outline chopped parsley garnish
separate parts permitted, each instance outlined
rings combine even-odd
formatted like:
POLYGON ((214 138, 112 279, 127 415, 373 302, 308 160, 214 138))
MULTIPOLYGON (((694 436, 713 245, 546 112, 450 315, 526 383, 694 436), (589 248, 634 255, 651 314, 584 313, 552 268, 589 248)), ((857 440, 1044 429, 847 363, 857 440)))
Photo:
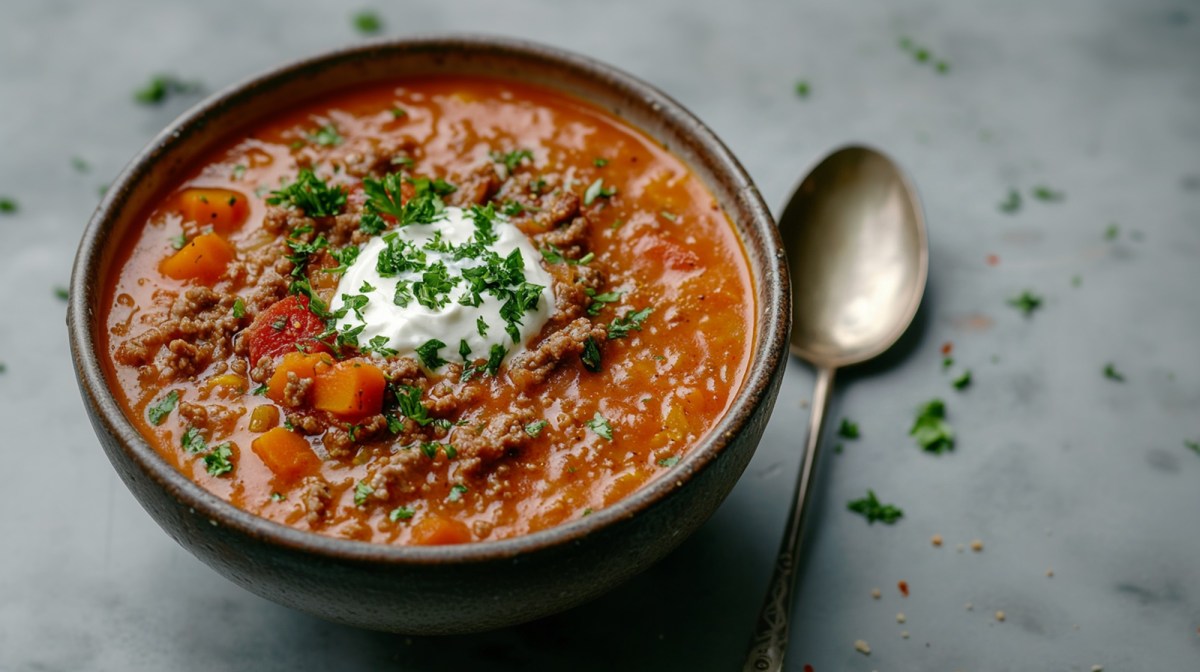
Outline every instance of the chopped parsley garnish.
POLYGON ((1106 228, 1104 236, 1106 240, 1112 241, 1117 239, 1119 235, 1119 227, 1117 224, 1113 223, 1106 228))
POLYGON ((134 96, 135 101, 142 104, 151 105, 162 104, 170 95, 179 94, 192 94, 200 91, 202 87, 198 82, 188 82, 168 74, 160 74, 152 77, 144 87, 135 91, 134 96))
POLYGON ((284 495, 278 492, 272 492, 270 495, 270 500, 274 502, 283 502, 286 498, 284 495))
POLYGON ((548 422, 545 420, 538 420, 526 424, 524 429, 527 435, 533 438, 537 438, 547 426, 548 422))
POLYGON ((393 106, 390 111, 394 119, 399 119, 403 117, 407 116, 407 111, 399 106, 393 106))
POLYGON ((490 349, 488 362, 485 366, 486 371, 493 377, 497 375, 500 366, 508 351, 499 344, 493 344, 490 349))
POLYGON ((619 300, 622 294, 620 291, 613 291, 597 294, 592 288, 585 288, 585 294, 592 299, 587 308, 588 315, 593 316, 598 315, 604 308, 606 304, 615 302, 619 300))
POLYGON ((873 490, 868 489, 867 497, 849 502, 847 508, 851 511, 865 516, 869 524, 879 521, 889 525, 893 524, 903 516, 903 511, 891 504, 881 504, 873 490))
POLYGON ((388 517, 393 522, 397 522, 410 519, 415 515, 415 511, 412 508, 401 506, 390 511, 388 517))
POLYGON ((383 232, 387 227, 386 221, 376 213, 365 210, 360 220, 360 230, 369 235, 377 235, 383 232))
POLYGON ((564 256, 559 248, 553 244, 549 244, 548 248, 542 248, 539 250, 543 258, 547 263, 554 264, 565 263, 569 265, 586 265, 592 261, 595 257, 594 253, 589 252, 579 259, 571 259, 564 256))
POLYGON ((521 162, 525 159, 533 160, 533 155, 531 151, 527 149, 521 149, 505 153, 494 151, 490 153, 491 159, 495 162, 504 165, 508 172, 512 173, 521 162))
POLYGON ((678 215, 669 211, 664 210, 659 212, 659 215, 665 219, 672 222, 678 222, 678 215))
POLYGON ((404 207, 401 192, 401 176, 396 173, 389 173, 379 181, 369 178, 363 178, 363 189, 367 197, 366 205, 369 210, 378 213, 387 214, 401 220, 404 215, 404 207))
POLYGON ((1033 196, 1039 200, 1046 202, 1058 202, 1064 200, 1065 196, 1064 192, 1054 190, 1049 187, 1043 185, 1034 187, 1031 192, 1033 196))
POLYGON ((612 441, 613 437, 611 425, 607 419, 597 411, 592 419, 586 422, 586 426, 602 438, 608 441, 612 441))
POLYGON ((505 216, 513 217, 521 215, 526 209, 521 203, 511 200, 506 200, 503 205, 501 211, 505 216))
POLYGON ((15 199, 8 197, 0 197, 0 213, 4 213, 8 214, 15 213, 18 209, 18 205, 15 199))
POLYGON ((395 356, 398 352, 394 349, 387 347, 388 339, 386 335, 376 335, 370 339, 366 346, 360 346, 361 353, 366 354, 374 353, 385 358, 395 356))
POLYGON ((1015 189, 1010 189, 1007 199, 999 204, 998 208, 1002 212, 1008 214, 1016 213, 1020 209, 1022 202, 1021 195, 1019 191, 1015 189))
POLYGON ((1113 363, 1107 363, 1103 369, 1103 375, 1107 378, 1119 382, 1124 382, 1125 378, 1123 374, 1118 371, 1113 363))
POLYGON ((413 283, 412 287, 413 293, 418 303, 432 310, 437 310, 442 308, 450 302, 449 293, 462 279, 456 276, 451 276, 445 264, 439 261, 427 267, 422 275, 422 279, 413 283))
POLYGON ((334 124, 330 123, 326 123, 313 132, 304 135, 309 142, 325 147, 332 147, 337 146, 343 143, 344 139, 340 134, 334 124))
POLYGON ((83 158, 75 155, 71 160, 72 167, 79 173, 89 173, 91 167, 89 163, 83 158))
POLYGON ((1029 316, 1042 305, 1042 298, 1029 290, 1025 290, 1019 295, 1010 299, 1008 303, 1022 312, 1025 316, 1029 316))
POLYGON ((243 177, 247 169, 246 165, 240 164, 236 164, 233 168, 231 172, 230 179, 234 181, 240 181, 243 177))
POLYGON ((252 392, 252 395, 259 396, 264 396, 269 389, 268 385, 264 383, 255 388, 252 392))
POLYGON ((335 216, 343 210, 347 201, 346 191, 341 186, 332 186, 315 175, 312 170, 306 168, 299 172, 295 181, 272 193, 265 201, 271 205, 282 205, 299 209, 306 215, 313 218, 335 216))
POLYGON ((943 371, 950 369, 954 365, 954 361, 953 357, 948 356, 944 356, 942 361, 942 365, 943 371))
POLYGON ((338 250, 330 250, 330 255, 334 260, 338 262, 338 266, 323 270, 327 273, 341 274, 345 273, 356 260, 359 254, 360 250, 356 245, 348 245, 338 250))
POLYGON ((671 457, 662 458, 657 460, 657 464, 662 467, 673 467, 679 462, 680 458, 679 456, 669 456, 671 457))
POLYGON ((231 443, 226 442, 215 447, 203 457, 207 473, 213 476, 219 476, 231 472, 234 468, 230 459, 232 455, 231 443))
POLYGON ((459 483, 452 486, 450 491, 447 497, 447 501, 452 502, 458 502, 468 490, 467 486, 459 483))
POLYGON ((181 438, 181 445, 188 453, 198 453, 205 452, 209 449, 207 443, 199 429, 193 426, 189 426, 181 438))
POLYGON ((439 352, 441 348, 446 347, 445 343, 437 339, 430 339, 416 349, 417 354, 424 366, 430 370, 435 370, 448 363, 447 361, 440 356, 439 352))
POLYGON ((363 34, 374 34, 379 32, 382 28, 382 21, 378 14, 373 11, 365 10, 357 13, 353 16, 353 25, 356 30, 363 34))
POLYGON ((608 338, 611 340, 627 336, 630 331, 641 331, 643 323, 654 311, 650 306, 637 311, 628 311, 623 315, 613 320, 608 327, 608 338))
POLYGON ((856 439, 860 437, 860 432, 858 424, 846 418, 843 418, 838 430, 838 435, 847 439, 856 439))
POLYGON ((69 299, 69 293, 67 289, 57 285, 54 289, 54 293, 57 298, 61 300, 65 301, 69 299))
POLYGON ((595 167, 602 168, 608 165, 609 161, 608 159, 601 157, 597 157, 593 159, 593 164, 595 167))
POLYGON ((353 498, 356 506, 360 507, 365 505, 369 496, 374 492, 373 488, 363 481, 359 481, 355 486, 353 498))
POLYGON ((1196 452, 1198 454, 1200 454, 1200 441, 1185 440, 1183 442, 1185 447, 1196 452))
POLYGON ((422 390, 416 386, 401 385, 394 388, 394 392, 399 412, 404 416, 421 426, 426 426, 432 423, 433 419, 429 417, 428 410, 421 402, 422 390))
POLYGON ((962 390, 970 386, 972 382, 972 373, 969 369, 964 371, 961 375, 952 380, 952 384, 955 389, 962 390))
POLYGON ((236 319, 240 319, 245 316, 245 305, 242 298, 239 297, 235 299, 232 308, 232 316, 236 319))
POLYGON ((589 336, 585 340, 583 344, 583 350, 581 354, 581 360, 584 366, 588 371, 595 372, 600 372, 602 365, 602 359, 599 347, 595 339, 589 336))
POLYGON ((177 390, 172 390, 163 397, 147 408, 147 417, 151 424, 156 426, 160 425, 163 421, 174 409, 179 400, 179 394, 177 390))
POLYGON ((598 198, 609 198, 616 194, 618 190, 614 187, 605 189, 602 178, 597 178, 586 190, 584 196, 584 206, 590 206, 598 198))
POLYGON ((795 94, 800 98, 807 98, 810 93, 810 85, 806 80, 801 80, 796 82, 794 89, 795 94))
POLYGON ((482 317, 478 317, 476 324, 478 333, 481 337, 486 338, 487 333, 488 329, 488 324, 482 317))
POLYGON ((922 449, 929 452, 940 454, 953 449, 954 445, 954 433, 952 429, 945 421, 945 411, 944 402, 939 399, 933 399, 919 409, 910 433, 922 449))

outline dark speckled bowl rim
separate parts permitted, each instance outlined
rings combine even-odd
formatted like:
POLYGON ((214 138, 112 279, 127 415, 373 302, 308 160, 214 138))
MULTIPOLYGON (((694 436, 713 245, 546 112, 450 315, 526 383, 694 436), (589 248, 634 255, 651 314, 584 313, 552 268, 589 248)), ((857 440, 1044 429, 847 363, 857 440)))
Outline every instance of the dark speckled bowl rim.
MULTIPOLYGON (((108 190, 86 228, 74 263, 68 311, 70 344, 85 401, 95 412, 94 422, 101 423, 142 472, 181 503, 208 517, 213 524, 231 527, 251 537, 332 560, 407 565, 471 564, 498 561, 574 543, 606 527, 636 516, 681 488, 718 456, 745 425, 758 405, 769 401, 770 380, 785 352, 789 331, 790 303, 787 270, 776 226, 756 187, 735 157, 713 133, 681 105, 652 86, 620 70, 587 57, 527 41, 487 35, 450 34, 370 41, 289 63, 234 84, 213 95, 181 115, 133 158, 108 190), (673 130, 709 156, 713 173, 746 212, 740 224, 757 236, 739 235, 751 259, 751 272, 758 298, 756 344, 743 385, 717 426, 673 468, 611 506, 571 522, 537 532, 506 539, 449 546, 400 546, 342 539, 296 529, 249 513, 214 495, 168 464, 133 426, 112 396, 97 353, 95 311, 101 289, 91 279, 99 277, 108 232, 139 175, 151 169, 173 143, 188 133, 202 133, 206 116, 228 106, 237 95, 281 78, 303 77, 308 71, 336 63, 401 50, 428 51, 432 49, 484 51, 546 61, 628 98, 649 102, 673 130), (754 237, 760 242, 761 273, 754 273, 754 237)), ((727 201, 725 210, 736 223, 738 218, 727 201)))

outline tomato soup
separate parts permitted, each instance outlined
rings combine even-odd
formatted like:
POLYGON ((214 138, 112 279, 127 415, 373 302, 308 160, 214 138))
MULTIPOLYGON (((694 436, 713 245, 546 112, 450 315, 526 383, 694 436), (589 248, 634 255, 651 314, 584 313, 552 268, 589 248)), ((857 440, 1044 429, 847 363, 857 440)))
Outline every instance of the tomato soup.
POLYGON ((338 537, 389 544, 444 544, 500 539, 542 530, 599 511, 672 469, 719 421, 742 384, 754 346, 755 293, 741 242, 725 213, 689 167, 641 132, 585 102, 529 85, 484 78, 413 78, 324 97, 230 138, 160 198, 123 242, 116 272, 105 292, 102 339, 108 374, 129 417, 162 457, 204 488, 252 513, 296 528, 338 537))

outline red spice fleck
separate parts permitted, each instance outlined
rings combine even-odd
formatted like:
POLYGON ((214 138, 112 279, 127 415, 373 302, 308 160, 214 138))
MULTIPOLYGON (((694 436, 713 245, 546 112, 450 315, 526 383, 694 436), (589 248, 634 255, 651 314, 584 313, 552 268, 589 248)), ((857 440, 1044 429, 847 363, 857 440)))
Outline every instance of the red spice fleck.
POLYGON ((1000 260, 998 256, 994 254, 988 254, 985 260, 988 266, 997 266, 1000 260))
POLYGON ((952 353, 953 349, 953 343, 947 340, 941 347, 941 352, 943 356, 948 356, 952 353))
POLYGON ((903 597, 909 597, 909 588, 907 582, 903 580, 898 582, 898 588, 903 597))

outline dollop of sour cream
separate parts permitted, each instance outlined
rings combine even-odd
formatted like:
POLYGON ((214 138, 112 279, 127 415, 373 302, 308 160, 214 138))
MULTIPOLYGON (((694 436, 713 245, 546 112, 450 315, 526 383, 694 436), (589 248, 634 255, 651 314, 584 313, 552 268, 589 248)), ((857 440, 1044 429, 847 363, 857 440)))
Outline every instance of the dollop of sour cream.
POLYGON ((429 368, 430 357, 458 363, 483 359, 502 361, 523 350, 531 338, 539 333, 556 308, 551 277, 540 264, 541 256, 525 235, 504 216, 489 209, 463 209, 447 205, 431 223, 416 223, 385 231, 361 247, 357 257, 342 275, 330 307, 334 313, 346 310, 336 324, 340 333, 355 332, 360 349, 386 354, 415 355, 429 368))

